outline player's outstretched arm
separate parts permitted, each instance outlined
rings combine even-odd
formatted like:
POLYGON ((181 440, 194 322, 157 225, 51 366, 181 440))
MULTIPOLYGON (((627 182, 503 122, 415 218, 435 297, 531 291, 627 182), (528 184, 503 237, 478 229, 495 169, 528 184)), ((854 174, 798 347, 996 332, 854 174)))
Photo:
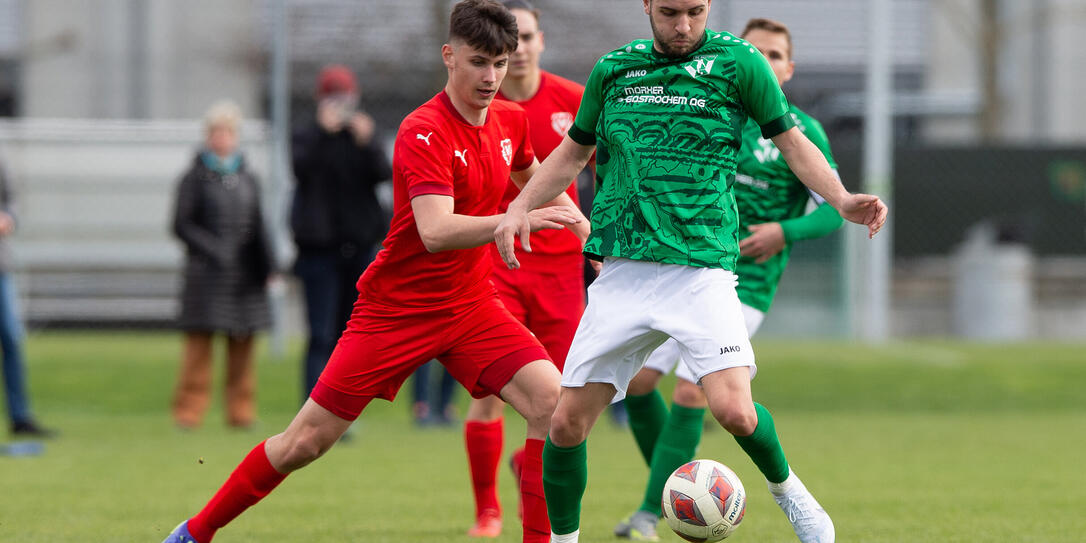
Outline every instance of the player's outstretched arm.
POLYGON ((586 165, 594 150, 594 146, 579 145, 566 135, 560 144, 547 158, 522 189, 520 193, 509 205, 505 215, 493 231, 493 237, 503 260, 510 269, 518 269, 519 265, 514 253, 514 238, 519 237, 523 248, 527 251, 531 251, 529 237, 531 230, 529 210, 541 211, 550 208, 536 209, 545 203, 558 197, 586 165))
POLYGON ((843 186, 818 148, 806 138, 798 128, 794 127, 772 138, 791 169, 806 186, 821 196, 840 213, 841 217, 848 221, 867 226, 869 230, 869 237, 873 237, 881 228, 885 222, 888 211, 887 207, 877 196, 865 194, 851 194, 843 186))
MULTIPOLYGON (((533 160, 532 164, 527 168, 523 170, 511 172, 511 179, 518 188, 522 189, 530 179, 538 170, 540 164, 537 160, 533 160)), ((580 212, 579 206, 575 203, 566 191, 568 188, 568 184, 557 197, 545 203, 542 207, 553 206, 565 206, 576 210, 580 212)), ((582 221, 568 226, 568 227, 580 240, 583 246, 591 230, 589 220, 581 213, 582 221)), ((570 179, 571 184, 575 179, 570 179)))
MULTIPOLYGON (((434 194, 418 195, 410 201, 421 240, 428 251, 432 253, 442 251, 477 247, 493 241, 493 232, 504 215, 478 216, 464 215, 454 213, 454 199, 450 196, 434 194)), ((552 206, 534 211, 528 217, 529 228, 533 231, 544 229, 560 229, 583 220, 583 216, 575 207, 561 206, 552 206)))

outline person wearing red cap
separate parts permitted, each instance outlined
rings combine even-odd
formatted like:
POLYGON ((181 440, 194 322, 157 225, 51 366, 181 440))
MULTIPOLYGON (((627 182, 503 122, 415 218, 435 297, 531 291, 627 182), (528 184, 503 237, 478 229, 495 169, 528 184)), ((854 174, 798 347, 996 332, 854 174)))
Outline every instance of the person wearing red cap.
POLYGON ((350 69, 342 65, 330 65, 323 68, 318 77, 318 87, 317 92, 319 96, 329 96, 341 94, 348 94, 357 93, 357 84, 354 76, 350 69))
POLYGON ((370 116, 358 110, 359 88, 351 69, 341 65, 328 65, 319 73, 315 92, 317 107, 315 118, 293 133, 292 156, 296 185, 291 213, 291 225, 298 252, 294 271, 303 284, 309 336, 303 366, 302 398, 308 397, 349 318, 357 293, 354 283, 375 255, 375 247, 387 231, 389 218, 379 204, 374 188, 379 182, 392 178, 390 165, 375 136, 375 123, 370 116))

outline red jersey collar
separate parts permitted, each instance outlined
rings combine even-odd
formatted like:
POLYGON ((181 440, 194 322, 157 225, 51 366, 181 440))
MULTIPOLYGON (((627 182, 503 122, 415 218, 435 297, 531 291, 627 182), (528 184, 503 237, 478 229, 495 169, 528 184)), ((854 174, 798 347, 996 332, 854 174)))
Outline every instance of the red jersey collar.
POLYGON ((489 122, 489 108, 488 106, 486 116, 482 124, 477 126, 472 124, 465 119, 455 107, 451 101, 451 99, 443 89, 438 96, 443 105, 445 106, 455 119, 467 126, 473 128, 482 128, 489 122))

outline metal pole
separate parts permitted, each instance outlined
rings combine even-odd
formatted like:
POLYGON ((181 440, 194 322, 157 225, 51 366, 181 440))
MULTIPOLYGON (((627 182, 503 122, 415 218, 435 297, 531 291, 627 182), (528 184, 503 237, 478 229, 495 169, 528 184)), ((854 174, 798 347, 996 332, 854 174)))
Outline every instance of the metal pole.
POLYGON ((150 23, 149 10, 147 3, 140 0, 129 0, 127 13, 128 19, 128 87, 127 116, 134 119, 145 119, 151 117, 149 94, 149 52, 148 27, 150 23))
MULTIPOLYGON (((289 37, 287 0, 275 0, 273 7, 273 18, 272 55, 270 84, 271 108, 270 196, 267 201, 270 209, 267 214, 276 257, 282 262, 285 251, 285 244, 288 239, 283 216, 287 194, 290 185, 288 164, 289 110, 290 91, 289 86, 289 37)), ((274 358, 281 359, 286 351, 286 285, 282 280, 273 283, 270 294, 273 316, 273 326, 270 341, 270 350, 274 358)))
MULTIPOLYGON (((867 69, 864 135, 863 172, 864 191, 879 196, 890 206, 893 193, 892 176, 893 144, 892 123, 892 92, 893 60, 891 52, 892 6, 890 0, 870 0, 867 69)), ((875 240, 864 240, 859 243, 859 261, 864 263, 863 270, 859 275, 859 338, 869 342, 884 342, 889 338, 889 331, 893 209, 891 208, 890 219, 875 240)))
POLYGON ((1032 88, 1031 113, 1031 137, 1036 144, 1040 144, 1049 142, 1048 128, 1053 125, 1050 118, 1051 105, 1048 92, 1050 88, 1052 59, 1052 23, 1050 0, 1034 0, 1030 5, 1032 23, 1030 28, 1031 44, 1032 88))
POLYGON ((984 143, 993 143, 999 140, 1004 106, 1000 90, 999 71, 1002 60, 1001 55, 1005 37, 1000 27, 1001 11, 998 0, 982 0, 980 4, 981 25, 978 33, 981 64, 981 88, 983 95, 982 111, 979 117, 981 138, 984 143))

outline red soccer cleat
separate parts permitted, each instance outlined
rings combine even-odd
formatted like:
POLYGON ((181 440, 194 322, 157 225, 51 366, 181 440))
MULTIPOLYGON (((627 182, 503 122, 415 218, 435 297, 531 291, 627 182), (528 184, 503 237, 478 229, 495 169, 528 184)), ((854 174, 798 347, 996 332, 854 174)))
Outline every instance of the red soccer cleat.
POLYGON ((474 526, 468 532, 468 536, 480 538, 496 538, 501 534, 502 526, 502 520, 499 512, 491 509, 486 509, 477 518, 474 526))

